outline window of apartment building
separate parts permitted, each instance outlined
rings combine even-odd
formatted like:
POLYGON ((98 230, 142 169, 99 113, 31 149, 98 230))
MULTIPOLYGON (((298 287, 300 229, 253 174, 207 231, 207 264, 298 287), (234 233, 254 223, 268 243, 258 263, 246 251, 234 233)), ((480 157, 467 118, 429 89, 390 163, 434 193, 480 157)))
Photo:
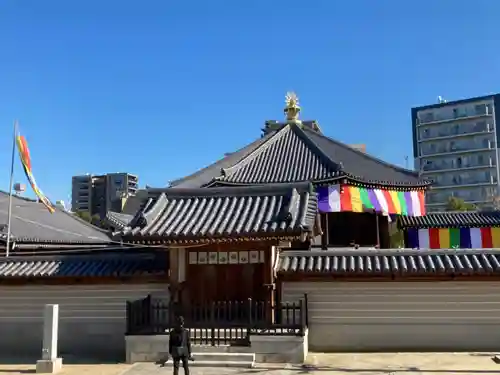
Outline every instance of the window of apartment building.
POLYGON ((487 130, 487 125, 486 121, 478 121, 474 126, 474 132, 482 132, 487 130))
POLYGON ((480 166, 487 164, 485 162, 485 156, 483 155, 478 155, 477 158, 477 165, 480 166))
POLYGON ((424 139, 429 138, 430 134, 430 130, 427 128, 425 129, 423 129, 421 135, 422 133, 422 138, 424 139))
POLYGON ((428 155, 435 154, 436 152, 436 145, 433 143, 425 143, 420 146, 420 155, 428 155))
POLYGON ((435 175, 428 175, 427 178, 429 180, 436 183, 438 182, 437 180, 437 176, 435 175))
POLYGON ((479 104, 474 106, 474 110, 476 115, 482 115, 487 113, 487 109, 486 104, 479 104))
POLYGON ((490 143, 489 139, 485 138, 484 137, 481 141, 481 148, 488 148, 490 147, 490 143))
POLYGON ((428 112, 423 114, 422 114, 418 117, 420 117, 420 122, 425 123, 434 121, 434 113, 432 112, 428 112))

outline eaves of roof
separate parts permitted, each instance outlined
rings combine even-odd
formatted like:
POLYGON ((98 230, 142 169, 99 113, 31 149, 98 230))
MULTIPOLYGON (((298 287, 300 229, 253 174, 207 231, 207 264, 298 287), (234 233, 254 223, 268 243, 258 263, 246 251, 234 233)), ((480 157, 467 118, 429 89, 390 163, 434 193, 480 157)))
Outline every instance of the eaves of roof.
POLYGON ((77 255, 29 256, 0 258, 0 279, 50 278, 63 277, 93 278, 98 277, 126 277, 166 275, 168 271, 168 254, 164 252, 153 254, 127 254, 121 253, 93 255, 77 255))
POLYGON ((437 228, 455 228, 486 227, 500 227, 500 212, 496 211, 491 212, 471 211, 469 212, 445 212, 431 213, 421 216, 400 216, 398 219, 398 227, 403 230, 410 228, 420 229, 437 228))
MULTIPOLYGON (((57 206, 54 213, 49 213, 42 204, 24 197, 12 197, 11 237, 12 242, 21 243, 60 243, 89 244, 97 242, 100 243, 107 243, 111 241, 110 237, 107 231, 97 227, 85 221, 73 214, 60 209, 57 206)), ((0 191, 0 222, 3 226, 0 232, 0 241, 5 242, 7 231, 8 194, 0 191)))
POLYGON ((244 148, 193 174, 171 183, 171 188, 179 188, 258 185, 272 183, 291 183, 308 181, 315 183, 331 183, 344 178, 348 182, 365 186, 413 188, 428 188, 432 182, 420 179, 418 173, 389 163, 325 136, 318 131, 295 124, 276 124, 281 126, 244 148))
POLYGON ((218 186, 237 186, 274 183, 287 183, 309 181, 319 184, 340 181, 357 185, 376 187, 425 188, 430 185, 430 181, 420 180, 417 173, 385 162, 342 143, 326 137, 319 133, 296 124, 286 124, 276 131, 266 141, 250 152, 237 163, 228 168, 222 168, 219 176, 213 178, 205 187, 218 186))
POLYGON ((134 217, 134 215, 125 214, 111 211, 108 211, 105 218, 104 219, 108 224, 110 226, 116 229, 122 229, 128 225, 132 220, 134 217))
POLYGON ((500 275, 500 250, 496 249, 438 250, 376 250, 362 251, 358 250, 344 251, 285 251, 280 254, 277 272, 284 274, 291 274, 298 273, 306 275, 359 276, 407 275, 424 276, 447 275, 476 275, 491 274, 500 275))
POLYGON ((317 198, 311 183, 287 184, 241 187, 232 187, 205 189, 170 189, 161 193, 157 198, 151 198, 145 206, 134 218, 130 224, 117 236, 127 242, 150 243, 180 243, 221 242, 300 238, 304 235, 311 235, 316 225, 317 209, 317 198))

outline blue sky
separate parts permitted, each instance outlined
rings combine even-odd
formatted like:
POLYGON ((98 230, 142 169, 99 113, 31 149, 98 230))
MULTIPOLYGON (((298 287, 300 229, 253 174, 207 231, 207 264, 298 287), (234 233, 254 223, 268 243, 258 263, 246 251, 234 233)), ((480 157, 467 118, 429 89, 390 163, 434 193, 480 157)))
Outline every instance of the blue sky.
MULTIPOLYGON (((0 122, 4 135, 0 140, 0 189, 8 189, 12 124, 16 117, 30 145, 34 174, 41 188, 52 200, 68 199, 72 174, 128 171, 139 175, 141 185, 164 186, 171 180, 193 172, 259 137, 265 119, 283 119, 284 94, 289 90, 295 90, 300 97, 303 119, 317 119, 328 136, 349 143, 366 143, 369 153, 403 166, 405 155, 411 155, 410 107, 435 102, 438 94, 450 100, 500 91, 500 34, 498 30, 499 0, 437 0, 401 1, 392 0, 238 1, 99 0, 73 1, 54 0, 34 1, 2 0, 0 4, 0 122)), ((16 181, 25 182, 20 165, 16 159, 16 181)))

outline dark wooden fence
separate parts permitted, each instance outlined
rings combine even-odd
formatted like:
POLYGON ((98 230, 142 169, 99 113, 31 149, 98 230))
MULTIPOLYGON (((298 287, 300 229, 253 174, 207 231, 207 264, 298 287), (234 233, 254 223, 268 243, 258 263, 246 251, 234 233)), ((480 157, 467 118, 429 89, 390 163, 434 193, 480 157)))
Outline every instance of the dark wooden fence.
POLYGON ((209 345, 233 344, 248 345, 250 335, 303 335, 308 322, 307 307, 307 294, 303 299, 296 303, 284 303, 277 305, 272 305, 268 302, 251 300, 243 301, 221 301, 203 305, 191 305, 187 310, 165 300, 153 298, 149 296, 144 299, 128 302, 126 311, 127 325, 127 335, 147 335, 166 334, 174 327, 177 316, 183 315, 186 328, 190 329, 194 343, 209 345))

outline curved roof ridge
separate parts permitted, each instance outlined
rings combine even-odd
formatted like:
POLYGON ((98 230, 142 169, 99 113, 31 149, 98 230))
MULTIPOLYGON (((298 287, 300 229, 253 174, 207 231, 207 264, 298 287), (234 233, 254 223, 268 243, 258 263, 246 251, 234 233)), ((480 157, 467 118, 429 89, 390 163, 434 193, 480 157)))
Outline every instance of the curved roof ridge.
POLYGON ((338 163, 333 160, 324 152, 322 148, 318 145, 309 137, 308 137, 306 132, 305 132, 303 127, 293 124, 293 129, 296 133, 303 141, 316 150, 319 154, 318 156, 322 157, 332 168, 332 172, 338 172, 343 171, 343 166, 339 163, 338 163))
MULTIPOLYGON (((221 173, 223 177, 228 175, 233 171, 243 167, 260 155, 289 132, 291 128, 289 124, 287 124, 280 129, 275 131, 274 133, 269 133, 272 135, 266 141, 261 144, 254 150, 245 156, 240 160, 238 162, 227 168, 221 168, 221 173)), ((214 179, 217 180, 218 176, 214 179)))
MULTIPOLYGON (((170 181, 168 188, 174 188, 179 185, 187 183, 190 181, 195 180, 199 178, 203 178, 204 174, 208 174, 215 169, 216 176, 219 176, 222 168, 216 168, 222 164, 227 163, 231 166, 237 163, 241 160, 247 157, 247 153, 244 152, 247 150, 252 150, 252 148, 257 148, 264 143, 275 134, 273 132, 257 139, 235 151, 198 170, 195 172, 186 176, 170 181), (236 160, 233 162, 230 161, 233 157, 236 160), (244 155, 237 157, 240 153, 244 155)), ((208 177, 206 181, 202 181, 197 187, 210 183, 214 177, 208 177)))
POLYGON ((297 192, 312 192, 314 189, 312 182, 304 181, 306 182, 288 183, 280 183, 257 185, 233 186, 214 187, 209 189, 205 188, 174 188, 163 191, 167 199, 186 198, 207 197, 230 196, 263 195, 270 193, 279 194, 285 194, 295 189, 297 192))

